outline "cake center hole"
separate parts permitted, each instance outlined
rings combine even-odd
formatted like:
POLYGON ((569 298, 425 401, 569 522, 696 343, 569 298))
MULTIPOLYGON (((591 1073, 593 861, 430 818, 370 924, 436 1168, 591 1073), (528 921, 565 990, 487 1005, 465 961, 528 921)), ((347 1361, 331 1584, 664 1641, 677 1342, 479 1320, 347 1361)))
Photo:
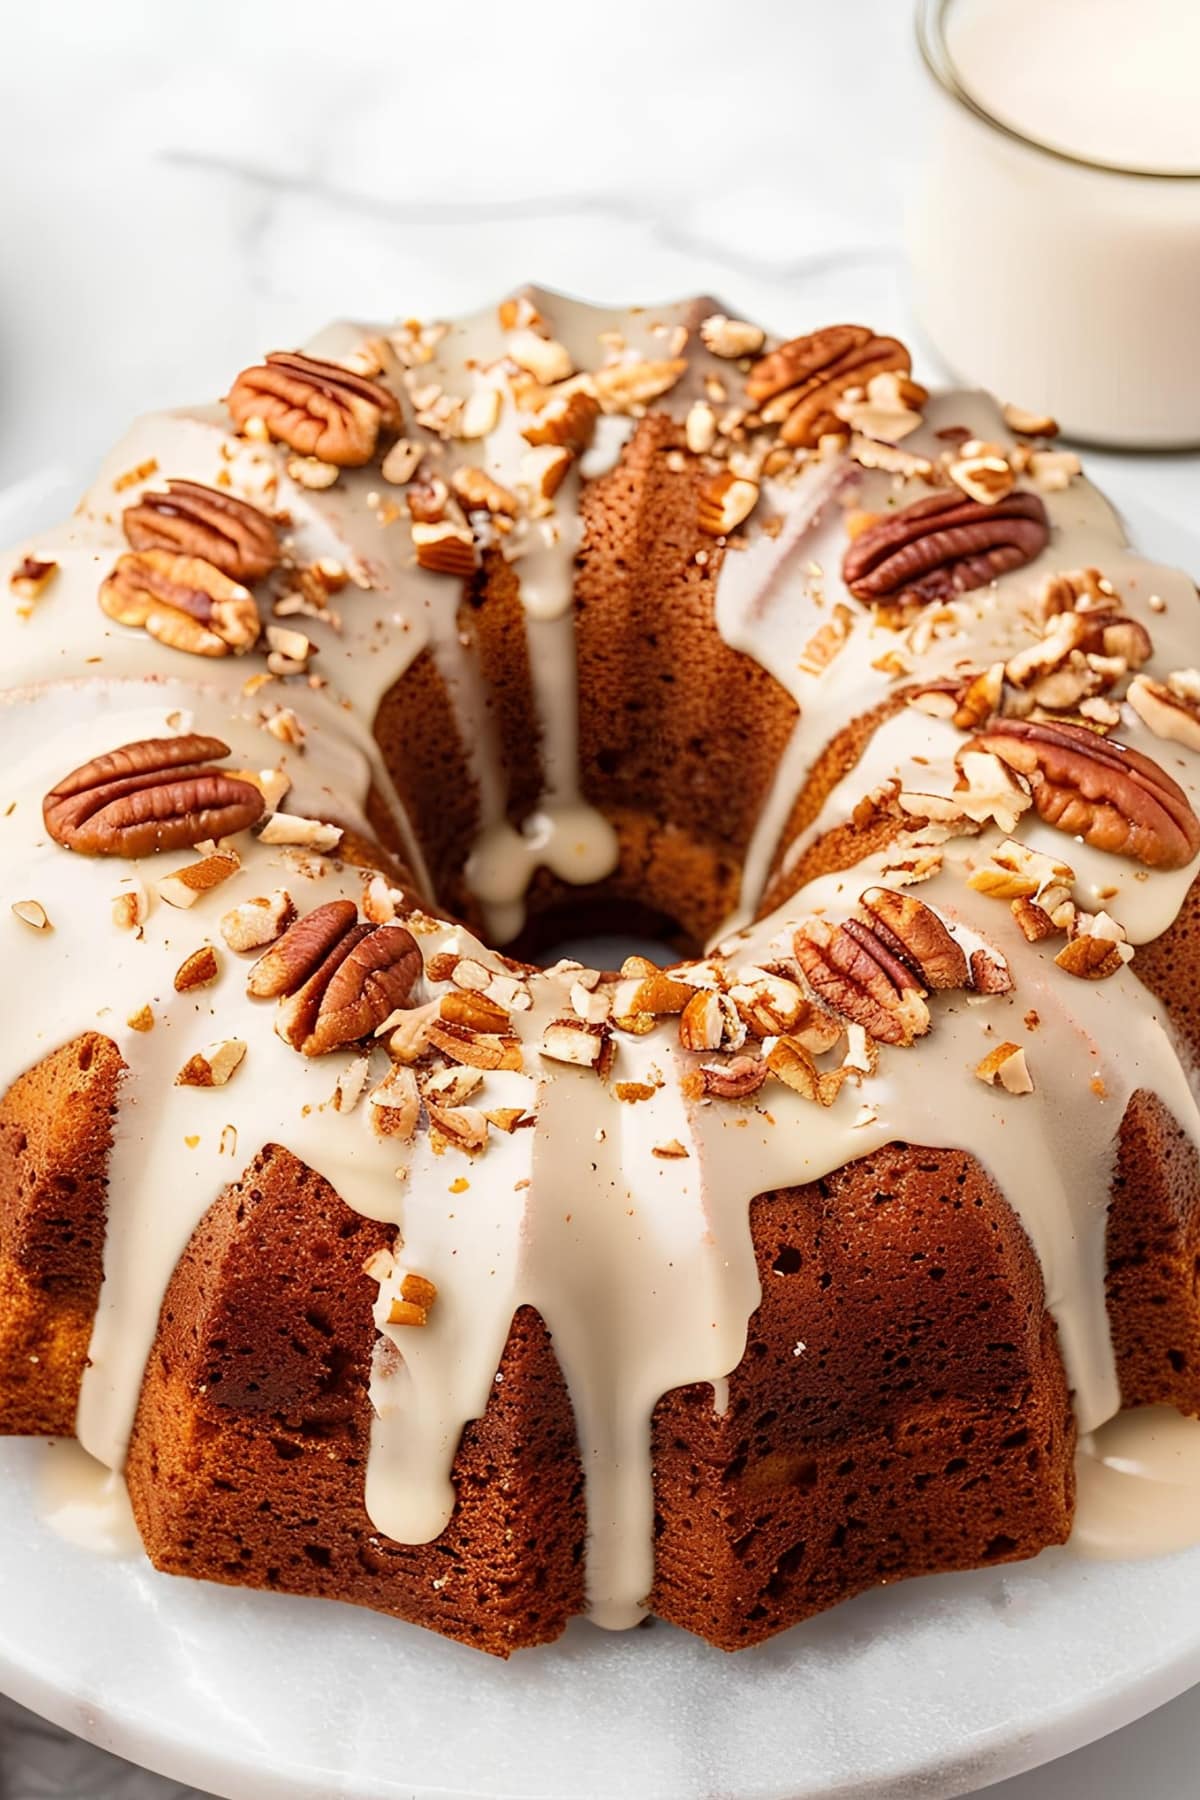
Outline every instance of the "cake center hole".
POLYGON ((627 957, 640 954, 662 967, 701 954, 701 946, 692 941, 673 919, 638 904, 609 900, 578 905, 567 904, 530 919, 517 940, 503 947, 509 955, 546 968, 563 959, 572 959, 589 967, 607 971, 618 970, 627 957))

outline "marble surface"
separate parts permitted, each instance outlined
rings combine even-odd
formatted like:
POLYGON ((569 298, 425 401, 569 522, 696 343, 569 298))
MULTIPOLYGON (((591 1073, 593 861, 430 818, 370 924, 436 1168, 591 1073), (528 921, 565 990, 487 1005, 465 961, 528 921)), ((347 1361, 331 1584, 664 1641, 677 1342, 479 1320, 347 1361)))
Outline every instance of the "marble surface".
MULTIPOLYGON (((53 517, 134 411, 223 392, 235 370, 264 348, 289 346, 333 314, 434 314, 472 306, 530 278, 598 299, 656 299, 704 289, 780 328, 802 329, 841 316, 912 335, 904 275, 903 196, 918 164, 925 93, 902 0, 609 0, 603 7, 536 0, 511 8, 464 0, 449 9, 362 0, 351 10, 298 1, 178 0, 169 8, 145 0, 7 9, 0 33, 0 539, 8 518, 53 517)), ((1200 1695, 1194 1692, 1107 1743, 992 1791, 1005 1800, 1072 1800, 1100 1792, 1169 1800, 1193 1792, 1200 1749, 1200 1695)), ((71 1742, 0 1701, 0 1800, 175 1800, 183 1791, 71 1742)), ((1171 515, 1192 507, 1200 458, 1095 457, 1099 478, 1171 515)), ((919 373, 937 376, 936 356, 917 339, 919 373)))

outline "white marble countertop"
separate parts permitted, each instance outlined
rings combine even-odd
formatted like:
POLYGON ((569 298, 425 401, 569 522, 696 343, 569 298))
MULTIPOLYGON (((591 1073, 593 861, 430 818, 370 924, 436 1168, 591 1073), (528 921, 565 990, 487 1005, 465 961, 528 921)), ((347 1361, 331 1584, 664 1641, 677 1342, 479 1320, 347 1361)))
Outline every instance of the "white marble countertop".
MULTIPOLYGON (((918 157, 924 94, 905 0, 613 0, 603 6, 532 0, 516 8, 462 0, 453 9, 364 0, 347 10, 309 0, 176 0, 170 8, 147 0, 63 1, 6 11, 0 38, 0 519, 52 514, 134 412, 223 392, 233 372, 265 348, 290 345, 332 315, 436 314, 474 306, 529 278, 600 300, 661 299, 703 289, 779 328, 802 329, 844 316, 909 335, 901 225, 906 178, 918 157)), ((1113 1739, 992 1791, 1000 1800, 1079 1800, 1097 1793, 1169 1800, 1194 1792, 1200 1749, 1200 1691, 1113 1739)), ((166 1800, 182 1791, 59 1738, 0 1701, 0 1800, 166 1800)), ((1096 457, 1091 465, 1161 512, 1180 513, 1193 501, 1200 458, 1096 457)), ((918 343, 918 372, 937 375, 936 359, 918 343)))

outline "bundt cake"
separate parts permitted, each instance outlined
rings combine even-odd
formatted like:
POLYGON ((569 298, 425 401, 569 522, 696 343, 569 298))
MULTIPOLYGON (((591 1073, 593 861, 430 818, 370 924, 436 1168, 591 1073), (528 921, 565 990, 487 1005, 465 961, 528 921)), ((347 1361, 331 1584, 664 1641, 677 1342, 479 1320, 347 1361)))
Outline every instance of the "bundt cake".
POLYGON ((110 457, 72 520, 14 553, 3 634, 5 1030, 0 1103, 0 1432, 69 1435, 126 1482, 147 1555, 168 1572, 363 1603, 501 1655, 555 1637, 576 1613, 619 1628, 654 1614, 733 1650, 873 1584, 1030 1556, 1072 1531, 1075 1439, 1134 1404, 1200 1413, 1200 1123, 1186 1077, 1200 1037, 1200 681, 1193 583, 1136 555, 1051 423, 966 393, 928 395, 899 341, 844 324, 776 344, 708 301, 608 312, 531 289, 459 325, 339 326, 239 373, 224 402, 144 419, 110 457), (681 959, 604 971, 548 955, 595 930, 657 937, 681 959))

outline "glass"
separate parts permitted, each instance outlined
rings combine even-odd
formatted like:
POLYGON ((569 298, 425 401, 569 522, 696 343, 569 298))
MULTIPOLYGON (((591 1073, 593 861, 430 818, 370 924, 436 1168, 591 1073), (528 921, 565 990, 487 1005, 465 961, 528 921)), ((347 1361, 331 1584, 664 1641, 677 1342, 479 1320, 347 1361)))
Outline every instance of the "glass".
POLYGON ((917 0, 917 43, 934 87, 929 143, 909 210, 908 237, 917 319, 957 377, 978 383, 1030 411, 1050 413, 1068 434, 1089 442, 1133 448, 1200 447, 1200 170, 1135 168, 1074 153, 1015 127, 986 106, 951 55, 948 26, 980 17, 982 1, 917 0))

